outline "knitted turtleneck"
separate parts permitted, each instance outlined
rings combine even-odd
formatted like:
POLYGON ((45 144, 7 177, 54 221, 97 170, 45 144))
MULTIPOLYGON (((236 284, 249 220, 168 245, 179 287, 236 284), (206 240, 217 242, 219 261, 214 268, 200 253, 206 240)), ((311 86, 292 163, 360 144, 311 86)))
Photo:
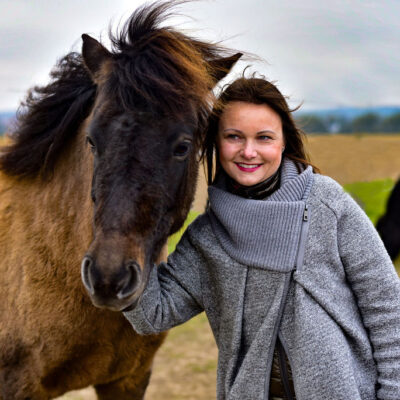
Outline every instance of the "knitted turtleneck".
POLYGON ((135 309, 124 314, 140 335, 158 333, 185 322, 205 310, 218 347, 217 400, 267 400, 269 395, 270 374, 275 340, 278 336, 290 360, 298 399, 356 399, 361 400, 400 399, 400 282, 392 263, 372 223, 350 196, 333 179, 312 173, 311 166, 299 174, 292 162, 283 161, 280 188, 262 201, 241 198, 213 185, 210 189, 209 209, 188 227, 175 251, 169 256, 168 261, 150 269, 148 282, 135 309))
POLYGON ((212 226, 221 245, 230 256, 245 265, 279 271, 290 271, 294 266, 305 205, 305 201, 312 186, 313 178, 312 168, 308 167, 299 175, 295 163, 288 159, 284 159, 281 165, 280 187, 264 200, 246 199, 232 194, 227 190, 225 182, 220 179, 213 185, 209 187, 210 214, 212 226))
POLYGON ((226 187, 229 192, 235 195, 245 198, 249 199, 260 200, 264 199, 270 195, 279 188, 280 180, 280 167, 274 174, 263 181, 255 185, 249 186, 242 185, 230 177, 224 172, 226 176, 226 187))

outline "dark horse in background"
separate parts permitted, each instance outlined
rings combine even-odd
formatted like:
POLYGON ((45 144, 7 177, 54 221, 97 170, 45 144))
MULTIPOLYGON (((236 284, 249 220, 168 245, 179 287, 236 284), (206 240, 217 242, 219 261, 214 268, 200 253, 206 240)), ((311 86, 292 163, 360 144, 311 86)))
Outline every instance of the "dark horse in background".
POLYGON ((379 220, 377 224, 377 229, 392 260, 396 259, 400 252, 400 180, 398 180, 393 189, 389 197, 386 208, 386 213, 379 220))
POLYGON ((71 390, 93 385, 100 400, 142 399, 150 377, 152 360, 165 335, 138 336, 119 311, 138 300, 146 285, 149 269, 162 258, 167 238, 181 227, 192 204, 197 176, 199 148, 212 104, 212 87, 229 72, 241 54, 229 54, 219 46, 193 39, 171 28, 159 26, 175 3, 157 3, 137 9, 117 35, 111 35, 112 47, 111 52, 90 36, 83 35, 82 54, 71 53, 62 58, 52 73, 52 80, 47 86, 33 88, 20 113, 18 125, 7 146, 0 151, 0 400, 43 400, 53 398, 71 390))

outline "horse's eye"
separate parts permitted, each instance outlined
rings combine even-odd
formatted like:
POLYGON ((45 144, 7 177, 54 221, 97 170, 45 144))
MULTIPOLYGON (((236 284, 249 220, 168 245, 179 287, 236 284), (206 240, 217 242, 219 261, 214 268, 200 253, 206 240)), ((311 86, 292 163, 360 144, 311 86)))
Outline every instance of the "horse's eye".
POLYGON ((93 153, 95 151, 95 147, 96 148, 94 143, 90 136, 86 136, 86 141, 90 147, 93 153))
POLYGON ((177 159, 183 160, 189 153, 191 146, 191 142, 188 140, 183 140, 176 145, 173 152, 174 157, 179 158, 177 159))

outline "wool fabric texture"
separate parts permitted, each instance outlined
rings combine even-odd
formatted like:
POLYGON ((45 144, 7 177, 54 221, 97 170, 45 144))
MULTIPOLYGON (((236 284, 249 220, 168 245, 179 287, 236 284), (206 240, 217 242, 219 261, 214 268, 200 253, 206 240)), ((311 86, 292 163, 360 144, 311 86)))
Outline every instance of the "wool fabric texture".
MULTIPOLYGON (((273 356, 269 389, 269 400, 287 400, 285 399, 295 400, 294 387, 290 364, 279 339, 277 339, 273 356)), ((232 194, 243 197, 247 199, 264 200, 280 187, 280 168, 273 175, 262 182, 251 186, 244 186, 238 183, 226 174, 223 169, 220 170, 218 176, 215 180, 214 184, 232 194)), ((253 292, 252 287, 249 291, 249 285, 246 283, 246 291, 253 292)), ((248 323, 243 325, 250 328, 252 326, 248 323)), ((261 308, 262 306, 262 295, 261 297, 261 308)), ((249 337, 249 335, 244 335, 244 337, 249 337)), ((249 330, 251 335, 252 328, 249 330)))
POLYGON ((295 391, 297 400, 391 400, 400 399, 400 281, 377 233, 366 215, 335 181, 327 177, 313 174, 310 168, 299 174, 291 161, 285 160, 282 166, 281 187, 265 201, 249 200, 228 193, 217 187, 209 187, 210 208, 189 226, 173 254, 150 273, 149 282, 136 309, 123 313, 138 332, 144 334, 160 332, 182 323, 205 309, 219 350, 217 381, 217 400, 267 400, 273 351, 278 336, 284 347, 292 368, 295 391), (308 236, 305 242, 303 233, 305 203, 308 208, 308 236), (304 242, 304 254, 299 255, 299 242, 304 242))

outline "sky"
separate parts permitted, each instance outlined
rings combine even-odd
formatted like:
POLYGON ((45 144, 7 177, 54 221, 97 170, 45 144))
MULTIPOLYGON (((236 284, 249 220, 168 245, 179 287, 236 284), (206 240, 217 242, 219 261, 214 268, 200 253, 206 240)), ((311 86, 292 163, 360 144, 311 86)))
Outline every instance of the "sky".
MULTIPOLYGON (((302 105, 303 109, 327 109, 347 106, 368 107, 373 106, 400 105, 400 0, 204 0, 182 5, 179 9, 184 16, 171 19, 168 24, 198 38, 214 41, 222 41, 225 46, 257 55, 260 60, 248 59, 237 64, 230 79, 238 76, 247 65, 251 64, 250 71, 256 71, 275 82, 282 93, 289 97, 290 106, 302 105)), ((49 73, 56 61, 71 50, 81 51, 81 33, 88 33, 108 45, 107 34, 110 23, 114 28, 128 17, 135 8, 145 2, 139 0, 0 0, 0 111, 15 110, 30 86, 47 84, 49 73)))

